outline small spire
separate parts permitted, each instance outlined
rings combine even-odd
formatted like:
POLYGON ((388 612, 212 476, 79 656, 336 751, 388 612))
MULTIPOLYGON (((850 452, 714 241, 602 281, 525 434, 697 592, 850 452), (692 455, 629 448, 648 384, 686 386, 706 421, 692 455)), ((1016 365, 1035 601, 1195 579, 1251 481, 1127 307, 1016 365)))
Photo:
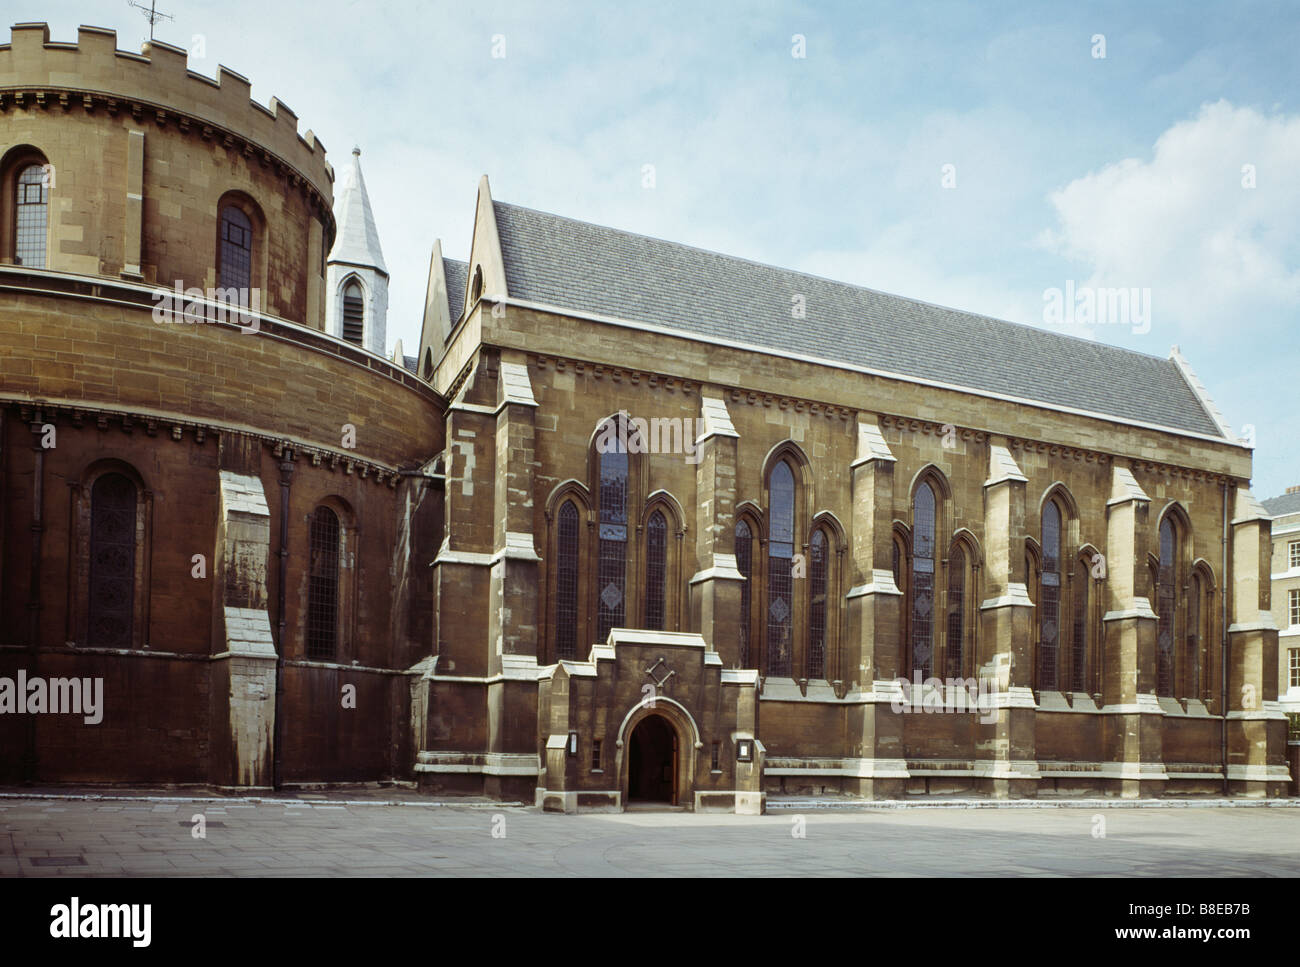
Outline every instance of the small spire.
POLYGON ((370 266, 387 272, 360 164, 360 146, 355 146, 352 152, 353 160, 345 169, 335 188, 334 211, 337 229, 335 242, 327 261, 340 261, 359 266, 370 266))

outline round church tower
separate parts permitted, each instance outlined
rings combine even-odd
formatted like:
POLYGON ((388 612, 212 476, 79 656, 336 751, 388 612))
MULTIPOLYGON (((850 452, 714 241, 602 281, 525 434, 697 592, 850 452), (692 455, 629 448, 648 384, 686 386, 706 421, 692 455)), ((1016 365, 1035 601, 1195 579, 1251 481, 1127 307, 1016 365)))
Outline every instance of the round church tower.
POLYGON ((442 449, 441 398, 410 371, 326 331, 326 257, 336 240, 332 170, 322 146, 285 104, 251 102, 249 80, 222 67, 214 80, 187 70, 186 51, 158 42, 136 54, 117 49, 113 31, 83 26, 75 43, 52 42, 45 24, 19 24, 0 50, 0 677, 75 677, 103 683, 102 718, 90 725, 80 715, 0 716, 0 781, 162 781, 269 787, 278 780, 391 778, 404 727, 401 714, 340 714, 340 690, 350 687, 354 709, 395 708, 432 609, 428 561, 415 561, 416 548, 438 548, 440 519, 422 466, 442 449))

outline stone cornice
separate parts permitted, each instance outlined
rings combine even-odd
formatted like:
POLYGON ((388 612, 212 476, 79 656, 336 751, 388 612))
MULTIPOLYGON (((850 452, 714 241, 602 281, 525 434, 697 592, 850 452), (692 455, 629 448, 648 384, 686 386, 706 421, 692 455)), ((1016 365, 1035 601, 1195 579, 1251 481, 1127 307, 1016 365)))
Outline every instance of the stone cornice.
POLYGON ((647 387, 672 392, 680 391, 687 395, 699 392, 702 384, 697 381, 686 380, 638 369, 591 362, 577 359, 529 353, 527 358, 530 365, 540 370, 551 368, 558 372, 572 369, 576 375, 601 380, 608 378, 612 383, 626 382, 632 385, 638 385, 644 382, 647 387))
MULTIPOLYGON (((984 445, 997 430, 942 424, 932 420, 849 407, 819 401, 765 393, 740 387, 720 386, 720 392, 727 402, 785 410, 847 421, 855 421, 859 414, 869 414, 877 419, 882 432, 897 431, 942 437, 949 432, 955 432, 958 438, 968 443, 984 445)), ((599 364, 567 357, 528 353, 529 364, 538 369, 552 368, 561 372, 571 368, 579 375, 588 374, 598 379, 608 376, 614 381, 691 393, 713 384, 686 380, 642 370, 599 364)), ((1076 462, 1109 466, 1117 459, 1130 460, 1125 455, 1020 437, 1007 437, 1007 446, 1011 452, 1039 453, 1076 462)), ((1134 460, 1131 465, 1135 471, 1216 483, 1234 483, 1237 478, 1217 473, 1144 460, 1134 460)))
POLYGON ((141 432, 148 437, 159 437, 159 430, 174 441, 183 442, 188 435, 194 444, 203 445, 209 436, 219 439, 222 434, 238 434, 256 439, 272 449, 274 456, 281 459, 287 449, 293 458, 304 457, 314 467, 322 467, 394 487, 402 474, 398 468, 360 458, 355 455, 320 447, 246 427, 236 427, 217 422, 192 420, 170 414, 131 409, 104 407, 64 401, 25 400, 0 395, 0 407, 17 407, 22 421, 28 423, 35 421, 53 423, 60 419, 79 429, 93 425, 103 433, 114 427, 126 434, 141 432))
MULTIPOLYGON (((0 264, 0 294, 76 299, 129 308, 152 314, 160 293, 172 293, 172 289, 108 277, 90 276, 0 264)), ((206 321, 202 323, 171 323, 167 325, 208 325, 225 328, 234 334, 233 338, 261 338, 296 344, 305 350, 319 352, 351 363, 392 381, 440 405, 446 403, 431 385, 393 361, 303 324, 257 312, 240 309, 258 322, 256 333, 242 332, 238 323, 227 321, 206 321)), ((192 300, 214 311, 229 310, 229 306, 206 299, 192 300)), ((150 329, 159 325, 150 318, 147 323, 150 329)))
POLYGON ((940 424, 935 421, 890 414, 882 414, 879 418, 879 424, 882 430, 908 431, 925 435, 944 436, 950 426, 962 440, 979 444, 985 443, 989 435, 986 431, 949 424, 940 424))
POLYGON ((1116 458, 1112 455, 1104 452, 1054 443, 1050 443, 1017 437, 1008 437, 1007 444, 1009 450, 1030 453, 1045 453, 1049 456, 1079 462, 1109 464, 1116 458))
POLYGON ((733 388, 728 391, 728 398, 733 402, 768 408, 776 407, 781 410, 799 413, 807 412, 810 416, 847 421, 855 421, 858 411, 853 408, 793 397, 763 393, 740 388, 733 388))
POLYGON ((1133 471, 1148 474, 1155 474, 1192 480, 1213 482, 1217 484, 1237 482, 1237 478, 1219 473, 1182 467, 1176 465, 1145 460, 1134 460, 1124 455, 1020 438, 1008 438, 1009 449, 1029 453, 1046 453, 1050 456, 1077 462, 1096 463, 1104 466, 1113 464, 1116 459, 1128 460, 1133 471))

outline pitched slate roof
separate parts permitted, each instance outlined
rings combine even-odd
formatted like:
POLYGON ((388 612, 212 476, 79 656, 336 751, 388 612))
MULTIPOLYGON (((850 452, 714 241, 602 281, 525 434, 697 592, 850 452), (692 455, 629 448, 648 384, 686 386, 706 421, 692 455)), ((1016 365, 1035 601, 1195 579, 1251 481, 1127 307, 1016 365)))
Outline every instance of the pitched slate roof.
POLYGON ((1262 505, 1270 516, 1276 517, 1300 513, 1300 492, 1288 493, 1262 501, 1262 505))
POLYGON ((1222 437, 1222 433, 1172 360, 944 307, 500 202, 493 202, 510 296, 569 310, 608 316, 753 346, 1168 427, 1222 437), (792 318, 792 299, 802 295, 807 318, 792 318))
POLYGON ((443 259, 450 317, 453 324, 459 319, 463 311, 465 294, 468 277, 468 263, 443 257, 443 259))
POLYGON ((341 177, 334 205, 334 212, 337 228, 335 242, 328 256, 328 262, 340 262, 376 268, 387 275, 376 226, 360 166, 360 149, 354 149, 351 162, 341 177))

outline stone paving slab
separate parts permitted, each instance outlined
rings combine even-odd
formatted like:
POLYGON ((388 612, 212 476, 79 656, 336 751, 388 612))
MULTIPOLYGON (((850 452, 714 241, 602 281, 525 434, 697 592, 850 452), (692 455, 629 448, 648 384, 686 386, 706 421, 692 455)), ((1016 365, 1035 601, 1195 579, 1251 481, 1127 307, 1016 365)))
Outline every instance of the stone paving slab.
POLYGON ((1300 812, 1293 808, 1241 808, 1226 806, 1128 808, 1124 801, 1100 801, 1087 809, 882 808, 820 809, 814 801, 779 800, 780 809, 763 816, 644 812, 569 816, 543 813, 532 807, 445 802, 425 809, 331 801, 332 808, 286 809, 282 802, 228 803, 218 815, 203 801, 170 811, 120 809, 120 802, 89 798, 67 801, 54 813, 45 799, 10 797, 0 815, 0 877, 85 877, 133 875, 279 876, 613 876, 1035 876, 1300 876, 1300 812), (192 816, 209 819, 204 838, 193 837, 192 816))
MULTIPOLYGON (((245 790, 214 790, 207 786, 184 790, 156 787, 0 787, 0 813, 11 800, 47 800, 46 812, 66 810, 68 802, 87 801, 119 804, 107 808, 131 811, 173 811, 187 804, 208 804, 208 811, 248 808, 263 804, 281 805, 287 810, 336 809, 363 805, 485 809, 532 805, 524 802, 507 802, 480 796, 433 797, 410 788, 386 784, 314 788, 310 791, 249 792, 245 790)), ((1237 797, 1203 797, 1144 799, 1053 797, 1029 799, 1003 799, 950 795, 927 795, 898 800, 869 800, 848 796, 767 795, 768 812, 841 810, 854 811, 897 809, 970 809, 1287 808, 1300 809, 1300 797, 1273 799, 1237 797)))

